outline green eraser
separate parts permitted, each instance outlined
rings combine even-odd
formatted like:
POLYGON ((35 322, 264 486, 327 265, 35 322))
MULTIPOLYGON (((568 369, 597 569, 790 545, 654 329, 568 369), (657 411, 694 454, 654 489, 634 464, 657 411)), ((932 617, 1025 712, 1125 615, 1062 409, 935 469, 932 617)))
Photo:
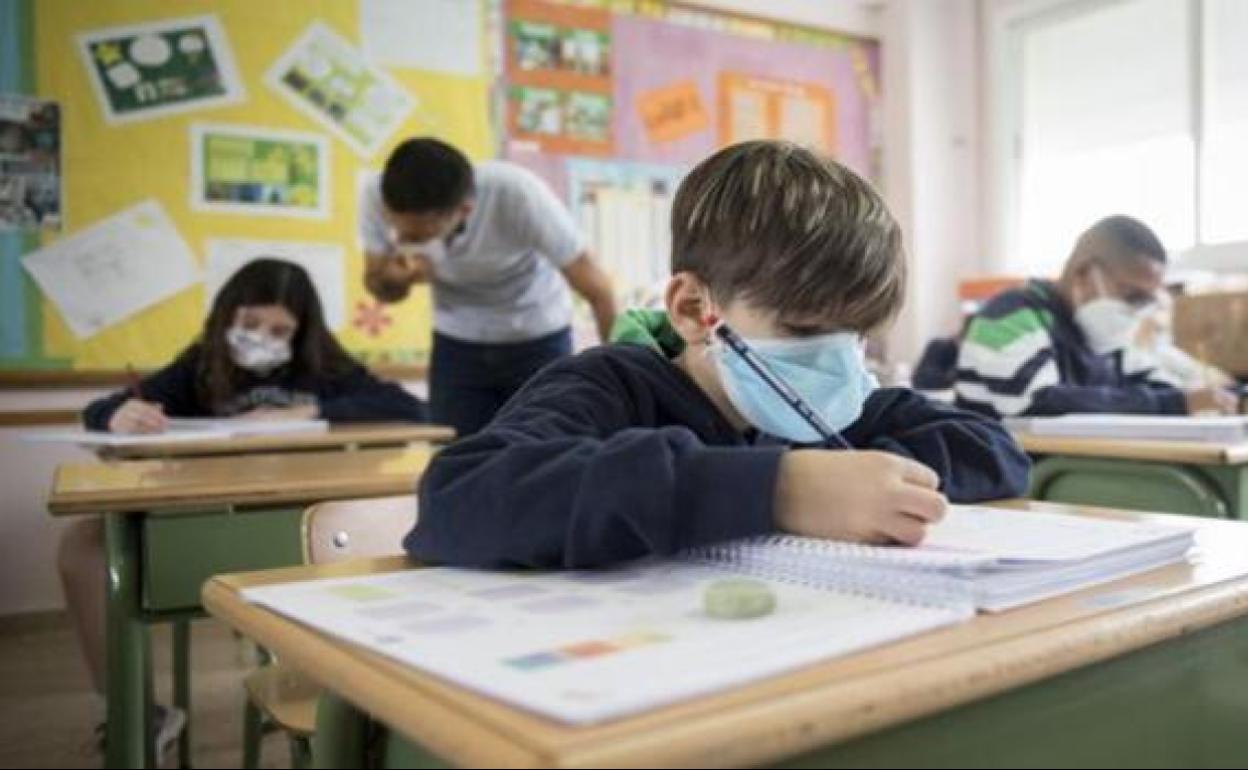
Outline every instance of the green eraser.
POLYGON ((746 579, 723 579, 711 583, 705 590, 703 600, 705 612, 710 617, 720 619, 747 619, 760 617, 772 613, 776 606, 776 596, 770 586, 762 581, 746 579))

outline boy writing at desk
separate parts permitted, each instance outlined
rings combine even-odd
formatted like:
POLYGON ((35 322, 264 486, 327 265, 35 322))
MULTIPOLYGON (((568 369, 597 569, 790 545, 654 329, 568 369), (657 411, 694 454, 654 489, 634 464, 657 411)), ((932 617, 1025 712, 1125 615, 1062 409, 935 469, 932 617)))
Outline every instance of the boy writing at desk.
POLYGON ((999 424, 928 400, 906 389, 878 388, 863 366, 862 337, 890 321, 902 303, 905 273, 900 230, 878 194, 852 171, 785 142, 755 141, 728 147, 698 165, 679 188, 672 215, 673 273, 665 293, 666 314, 633 313, 617 324, 617 335, 628 342, 597 348, 549 366, 533 378, 483 431, 442 451, 423 478, 420 521, 404 544, 420 560, 478 566, 588 567, 730 539, 778 531, 855 541, 917 543, 950 501, 970 501, 1019 495, 1026 485, 1028 461, 999 424), (774 374, 816 417, 805 416, 767 380, 774 374), (754 359, 745 359, 729 341, 742 341, 754 359), (761 376, 753 361, 762 360, 769 376, 761 376))

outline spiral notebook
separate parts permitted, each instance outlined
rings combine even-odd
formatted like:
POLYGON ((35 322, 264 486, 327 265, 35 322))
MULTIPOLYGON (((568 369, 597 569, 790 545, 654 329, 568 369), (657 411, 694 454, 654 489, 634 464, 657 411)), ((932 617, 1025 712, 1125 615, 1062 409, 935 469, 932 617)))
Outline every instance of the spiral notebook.
POLYGON ((978 606, 997 609, 1179 559, 1192 540, 1187 529, 1002 510, 956 507, 921 548, 875 548, 787 537, 741 541, 688 553, 684 558, 642 561, 607 570, 536 573, 434 568, 266 586, 244 590, 243 597, 299 622, 477 692, 573 725, 596 723, 743 684, 967 620, 978 606), (702 611, 703 594, 710 582, 749 573, 768 583, 778 599, 774 613, 749 620, 715 620, 702 611))
POLYGON ((940 523, 932 527, 919 547, 869 546, 790 536, 774 536, 734 542, 695 550, 689 556, 747 573, 822 587, 867 591, 907 600, 948 605, 969 605, 980 611, 997 612, 1182 560, 1193 545, 1193 530, 1182 526, 1115 519, 954 505, 940 523))

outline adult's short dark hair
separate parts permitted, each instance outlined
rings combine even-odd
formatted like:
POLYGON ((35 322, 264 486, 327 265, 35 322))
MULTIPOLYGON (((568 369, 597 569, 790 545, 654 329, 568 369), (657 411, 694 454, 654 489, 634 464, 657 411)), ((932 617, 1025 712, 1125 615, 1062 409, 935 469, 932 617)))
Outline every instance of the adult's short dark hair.
POLYGON ((381 197, 387 208, 398 213, 422 213, 446 211, 460 204, 474 192, 474 177, 472 165, 458 149, 435 138, 420 137, 407 139, 395 148, 387 160, 381 179, 381 197))

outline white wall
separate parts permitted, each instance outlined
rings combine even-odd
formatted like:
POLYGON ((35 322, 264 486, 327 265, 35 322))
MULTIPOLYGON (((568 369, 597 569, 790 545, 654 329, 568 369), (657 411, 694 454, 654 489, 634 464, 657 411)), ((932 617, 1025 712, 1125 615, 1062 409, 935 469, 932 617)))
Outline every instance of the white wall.
POLYGON ((987 270, 981 236, 979 160, 981 154, 979 36, 976 0, 888 0, 883 11, 885 194, 905 231, 910 260, 910 281, 906 307, 890 335, 890 356, 896 360, 913 363, 928 338, 956 331, 960 319, 955 292, 959 279, 987 270))

